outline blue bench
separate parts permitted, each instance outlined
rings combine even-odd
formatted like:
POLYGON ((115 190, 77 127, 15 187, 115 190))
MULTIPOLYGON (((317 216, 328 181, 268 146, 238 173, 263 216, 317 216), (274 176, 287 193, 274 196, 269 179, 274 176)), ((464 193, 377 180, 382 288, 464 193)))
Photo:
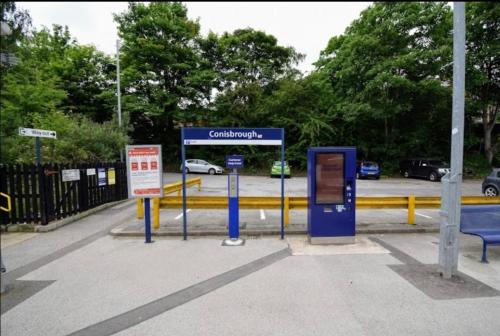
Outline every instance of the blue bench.
POLYGON ((473 205, 471 206, 463 206, 461 209, 461 218, 460 231, 465 234, 469 234, 479 236, 483 241, 483 252, 481 262, 487 263, 487 245, 500 245, 500 205, 473 205))

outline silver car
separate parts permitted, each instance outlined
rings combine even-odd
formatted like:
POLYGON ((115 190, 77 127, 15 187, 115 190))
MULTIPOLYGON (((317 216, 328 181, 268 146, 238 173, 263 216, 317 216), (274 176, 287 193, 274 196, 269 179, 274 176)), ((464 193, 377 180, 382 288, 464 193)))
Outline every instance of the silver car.
POLYGON ((489 176, 485 177, 485 178, 482 184, 482 189, 485 196, 497 196, 499 195, 500 187, 500 168, 494 168, 490 174, 489 176))
MULTIPOLYGON (((185 161, 185 165, 186 173, 207 173, 211 175, 218 174, 223 174, 224 170, 222 167, 215 165, 203 160, 194 159, 190 159, 185 161)), ((182 172, 182 164, 180 167, 180 171, 182 172)))

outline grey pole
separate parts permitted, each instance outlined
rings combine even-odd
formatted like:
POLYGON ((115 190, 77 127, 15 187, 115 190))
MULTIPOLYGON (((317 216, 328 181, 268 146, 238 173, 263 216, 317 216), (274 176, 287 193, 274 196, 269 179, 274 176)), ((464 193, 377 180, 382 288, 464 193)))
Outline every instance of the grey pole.
MULTIPOLYGON (((118 120, 118 124, 121 131, 122 126, 121 109, 121 99, 120 78, 120 65, 119 61, 120 45, 120 41, 119 38, 116 42, 116 69, 117 75, 116 73, 117 79, 117 104, 118 120)), ((123 161, 123 152, 124 151, 120 150, 120 159, 122 163, 123 161)))
POLYGON ((462 172, 463 164, 464 118, 465 65, 465 2, 454 2, 453 11, 453 101, 451 143, 451 172, 445 175, 442 180, 443 184, 442 190, 441 219, 440 230, 439 263, 442 276, 447 280, 457 273, 458 261, 458 237, 460 225, 462 172))

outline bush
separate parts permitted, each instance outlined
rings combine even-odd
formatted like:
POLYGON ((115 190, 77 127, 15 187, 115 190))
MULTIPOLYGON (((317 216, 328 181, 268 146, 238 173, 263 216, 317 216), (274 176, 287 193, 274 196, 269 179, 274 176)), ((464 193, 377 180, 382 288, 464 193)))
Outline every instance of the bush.
MULTIPOLYGON (((41 138, 41 156, 42 162, 61 162, 110 161, 120 158, 120 150, 123 150, 129 139, 124 131, 119 131, 115 121, 100 123, 93 122, 87 118, 80 115, 76 116, 69 116, 59 112, 51 112, 44 114, 35 113, 30 115, 30 125, 34 128, 53 130, 57 132, 57 139, 41 138)), ((2 139, 1 162, 6 163, 33 163, 35 159, 35 143, 34 138, 12 135, 2 139)))

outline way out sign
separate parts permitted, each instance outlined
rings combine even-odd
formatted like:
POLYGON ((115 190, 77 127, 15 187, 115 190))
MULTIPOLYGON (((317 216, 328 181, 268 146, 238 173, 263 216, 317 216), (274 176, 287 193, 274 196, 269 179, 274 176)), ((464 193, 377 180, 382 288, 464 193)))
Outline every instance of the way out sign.
POLYGON ((131 146, 126 146, 126 158, 128 182, 128 189, 129 197, 134 198, 146 198, 163 196, 162 179, 162 166, 161 145, 135 145, 131 146))
POLYGON ((49 130, 36 129, 28 128, 24 128, 20 127, 19 130, 19 135, 24 136, 39 137, 56 139, 57 135, 55 131, 49 130))

